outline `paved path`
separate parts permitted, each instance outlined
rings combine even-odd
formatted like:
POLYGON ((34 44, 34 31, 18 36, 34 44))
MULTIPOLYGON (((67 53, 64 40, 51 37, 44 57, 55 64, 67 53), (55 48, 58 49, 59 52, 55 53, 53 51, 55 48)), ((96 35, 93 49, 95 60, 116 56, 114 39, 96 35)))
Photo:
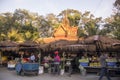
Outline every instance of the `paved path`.
MULTIPOLYGON (((67 73, 64 75, 63 76, 57 75, 48 74, 48 73, 38 75, 38 76, 29 75, 25 76, 20 76, 16 74, 15 70, 9 70, 5 68, 1 68, 0 66, 0 80, 98 80, 99 76, 97 76, 94 74, 89 74, 85 76, 81 76, 80 74, 73 74, 70 78, 67 73)), ((112 77, 112 80, 120 80, 120 77, 112 77)), ((103 79, 103 80, 107 80, 105 76, 103 79)))

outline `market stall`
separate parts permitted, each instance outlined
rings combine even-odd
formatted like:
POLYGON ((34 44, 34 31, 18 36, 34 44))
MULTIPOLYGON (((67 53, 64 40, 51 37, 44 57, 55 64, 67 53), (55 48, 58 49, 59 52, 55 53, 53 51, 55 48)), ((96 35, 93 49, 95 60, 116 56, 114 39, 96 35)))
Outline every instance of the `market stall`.
POLYGON ((118 55, 119 57, 120 47, 120 40, 118 40, 106 37, 107 36, 105 36, 97 35, 93 36, 86 38, 82 41, 77 42, 79 43, 69 44, 61 47, 68 52, 74 52, 72 53, 77 52, 75 53, 82 56, 87 53, 87 58, 80 58, 79 60, 79 64, 86 68, 87 72, 94 72, 98 73, 100 70, 100 65, 101 67, 99 60, 100 54, 103 53, 107 53, 109 55, 110 59, 108 60, 107 61, 108 68, 113 68, 117 67, 117 63, 120 63, 119 58, 117 61, 118 55))
POLYGON ((18 43, 11 41, 1 41, 0 44, 0 52, 1 60, 0 58, 1 62, 0 60, 1 64, 1 65, 6 66, 11 69, 14 69, 15 68, 15 64, 16 64, 15 58, 17 54, 18 48, 18 43))
POLYGON ((40 63, 40 56, 38 55, 41 55, 40 51, 41 53, 40 49, 41 50, 39 47, 39 44, 36 43, 32 41, 25 41, 27 42, 20 43, 19 46, 19 54, 21 55, 20 62, 17 63, 16 68, 16 72, 21 75, 28 74, 33 74, 38 75, 40 63))
POLYGON ((119 47, 120 40, 113 39, 108 37, 99 35, 94 35, 96 36, 91 36, 86 38, 82 40, 76 41, 70 42, 72 41, 62 40, 57 40, 48 44, 45 44, 45 45, 42 50, 47 52, 46 53, 46 54, 50 53, 55 50, 59 50, 61 52, 65 51, 66 55, 69 53, 72 53, 78 55, 77 58, 78 58, 82 60, 80 60, 79 61, 80 65, 81 65, 87 69, 87 72, 99 72, 100 68, 99 58, 101 53, 106 53, 110 55, 111 58, 112 59, 107 61, 107 66, 108 64, 109 68, 115 68, 117 63, 119 63, 119 60, 116 60, 115 62, 115 57, 116 59, 119 54, 120 50, 120 45, 119 47), (88 56, 88 59, 82 59, 81 58, 81 56, 85 54, 86 52, 88 56), (116 56, 111 56, 114 55, 116 56))

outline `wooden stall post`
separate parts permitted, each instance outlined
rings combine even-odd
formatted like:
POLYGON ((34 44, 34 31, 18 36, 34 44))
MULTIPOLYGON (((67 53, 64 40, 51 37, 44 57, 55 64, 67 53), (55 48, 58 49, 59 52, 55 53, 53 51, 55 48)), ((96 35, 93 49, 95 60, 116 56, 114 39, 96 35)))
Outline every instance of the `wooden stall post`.
POLYGON ((39 61, 39 67, 41 63, 41 51, 39 50, 38 59, 39 57, 38 63, 39 61))
POLYGON ((61 68, 60 74, 63 75, 65 71, 65 52, 63 52, 62 56, 63 54, 63 60, 61 68))
POLYGON ((41 66, 41 51, 39 49, 38 59, 39 57, 38 63, 39 61, 39 74, 42 74, 44 71, 43 66, 41 66))

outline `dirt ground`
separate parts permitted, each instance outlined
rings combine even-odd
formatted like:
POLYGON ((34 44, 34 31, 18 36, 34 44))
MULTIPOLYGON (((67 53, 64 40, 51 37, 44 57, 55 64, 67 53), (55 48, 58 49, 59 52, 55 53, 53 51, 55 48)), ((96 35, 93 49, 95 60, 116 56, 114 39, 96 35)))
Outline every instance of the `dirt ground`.
MULTIPOLYGON (((65 74, 61 76, 62 75, 55 75, 47 73, 41 74, 37 75, 39 76, 31 75, 27 75, 23 76, 17 75, 16 71, 14 70, 8 70, 8 69, 4 67, 0 67, 0 80, 98 80, 99 76, 98 76, 95 74, 90 74, 90 73, 85 76, 83 76, 79 73, 74 73, 76 74, 71 75, 71 77, 68 76, 68 73, 65 73, 65 74)), ((120 80, 120 77, 111 77, 112 80, 120 80)), ((103 79, 103 80, 107 80, 105 76, 103 79)))

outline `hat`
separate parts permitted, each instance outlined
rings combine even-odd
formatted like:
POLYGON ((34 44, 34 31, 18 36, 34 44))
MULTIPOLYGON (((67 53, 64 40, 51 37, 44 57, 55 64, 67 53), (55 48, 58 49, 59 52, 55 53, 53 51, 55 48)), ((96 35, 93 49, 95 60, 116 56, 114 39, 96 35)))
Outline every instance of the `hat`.
POLYGON ((55 51, 54 54, 58 54, 58 51, 55 51))

